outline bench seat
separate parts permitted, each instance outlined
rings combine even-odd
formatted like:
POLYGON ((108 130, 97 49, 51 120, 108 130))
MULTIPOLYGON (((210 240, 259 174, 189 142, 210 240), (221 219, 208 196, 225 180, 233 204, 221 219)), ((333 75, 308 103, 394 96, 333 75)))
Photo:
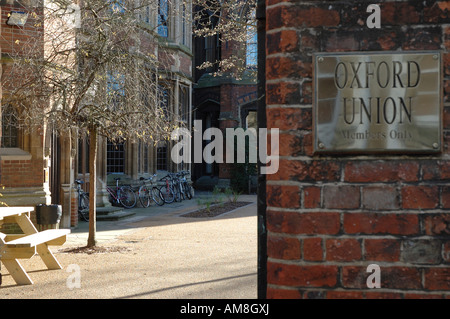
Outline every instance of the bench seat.
POLYGON ((18 284, 22 285, 33 284, 33 282, 19 262, 18 259, 28 259, 33 257, 37 252, 48 269, 63 269, 47 246, 52 245, 62 245, 65 243, 67 235, 70 233, 70 229, 50 229, 45 231, 24 235, 18 238, 17 237, 22 235, 15 235, 11 238, 17 238, 6 242, 8 237, 6 234, 0 233, 0 259, 16 282, 18 284))
POLYGON ((64 244, 67 235, 70 233, 70 229, 50 229, 44 231, 25 236, 11 241, 6 242, 5 245, 9 248, 23 248, 34 247, 44 243, 48 245, 60 245, 64 244))

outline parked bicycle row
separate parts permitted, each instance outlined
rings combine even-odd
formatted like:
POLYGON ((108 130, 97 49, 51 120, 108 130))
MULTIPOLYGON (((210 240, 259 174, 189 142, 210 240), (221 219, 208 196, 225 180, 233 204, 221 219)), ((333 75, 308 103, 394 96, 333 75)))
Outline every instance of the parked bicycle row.
MULTIPOLYGON (((175 173, 169 173, 157 181, 157 173, 147 178, 141 177, 137 186, 127 185, 119 185, 120 178, 113 178, 116 182, 115 187, 106 186, 106 190, 108 191, 111 204, 125 207, 126 208, 132 208, 136 206, 139 200, 142 207, 149 207, 152 202, 159 206, 177 201, 181 201, 185 199, 192 199, 194 195, 194 190, 192 186, 186 178, 190 173, 188 170, 175 173)), ((78 209, 79 217, 85 221, 89 221, 89 194, 83 191, 81 185, 84 181, 76 180, 78 197, 78 209)))

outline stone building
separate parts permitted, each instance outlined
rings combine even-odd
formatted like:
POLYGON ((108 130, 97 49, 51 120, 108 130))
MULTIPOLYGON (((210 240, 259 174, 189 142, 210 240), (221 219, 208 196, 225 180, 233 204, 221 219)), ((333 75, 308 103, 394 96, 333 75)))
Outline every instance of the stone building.
MULTIPOLYGON (((159 92, 159 101, 161 108, 167 109, 188 127, 192 127, 192 31, 190 15, 191 8, 184 5, 183 1, 176 1, 158 0, 158 9, 149 4, 140 9, 139 18, 141 27, 148 30, 148 34, 143 34, 140 43, 142 52, 148 52, 155 55, 160 62, 161 67, 156 71, 155 76, 158 80, 159 92), (152 30, 157 30, 158 46, 151 45, 154 41, 152 30)), ((131 143, 127 142, 117 143, 104 139, 99 143, 98 170, 98 175, 103 177, 99 181, 104 185, 99 189, 98 206, 109 205, 107 193, 105 189, 105 184, 115 184, 114 177, 119 177, 126 182, 136 180, 142 176, 148 176, 158 172, 160 178, 168 172, 174 172, 185 169, 190 169, 190 164, 174 164, 170 156, 173 141, 162 141, 154 145, 148 145, 141 142, 131 143)), ((76 163, 77 170, 75 175, 88 183, 89 177, 87 141, 79 140, 76 163)))
MULTIPOLYGON (((211 66, 203 69, 195 68, 194 74, 193 118, 202 122, 202 134, 206 129, 217 127, 224 132, 226 128, 242 127, 243 128, 252 127, 256 128, 256 78, 257 62, 256 32, 252 26, 246 26, 245 17, 249 8, 243 6, 241 14, 243 28, 248 28, 248 38, 245 44, 235 41, 223 41, 220 34, 204 37, 194 37, 194 63, 196 68, 205 62, 211 62, 211 66), (243 59, 246 69, 239 77, 234 76, 231 71, 217 74, 218 66, 216 62, 233 54, 239 56, 243 59)), ((230 166, 225 163, 210 163, 193 163, 193 177, 196 187, 211 189, 216 185, 225 187, 229 185, 230 173, 230 166)), ((204 18, 212 20, 212 29, 218 22, 218 17, 209 16, 204 18)), ((203 148, 210 141, 203 141, 203 148)))
MULTIPOLYGON (((10 205, 34 205, 40 203, 50 203, 48 153, 45 147, 45 134, 44 129, 31 132, 23 130, 17 128, 17 111, 12 105, 1 105, 1 123, 0 170, 0 182, 2 195, 1 200, 10 205)), ((37 6, 32 8, 27 20, 26 27, 19 26, 10 18, 11 12, 22 10, 21 6, 13 1, 2 1, 0 8, 1 12, 0 27, 0 43, 2 70, 6 74, 12 66, 10 55, 18 50, 21 41, 39 41, 43 33, 43 26, 37 26, 34 22, 43 14, 42 9, 37 6)), ((8 79, 2 78, 1 87, 2 97, 7 96, 10 91, 15 88, 14 83, 8 79)), ((39 56, 43 56, 43 47, 33 53, 39 56)))
MULTIPOLYGON (((61 204, 63 209, 61 227, 76 227, 78 222, 76 196, 74 181, 78 178, 86 181, 86 191, 89 185, 88 150, 88 142, 73 132, 71 137, 53 134, 52 129, 44 126, 41 131, 33 132, 15 128, 14 125, 4 125, 1 136, 0 161, 0 184, 4 187, 2 200, 10 206, 24 205, 31 206, 39 204, 61 204)), ((155 76, 158 80, 160 100, 154 102, 167 109, 188 127, 191 127, 192 93, 192 32, 190 15, 191 9, 180 1, 169 2, 165 0, 159 0, 157 10, 148 6, 140 8, 137 21, 141 26, 140 51, 154 55, 160 62, 161 67, 155 71, 155 76), (158 46, 152 45, 157 37, 158 46)), ((119 175, 124 183, 158 172, 160 176, 167 172, 190 168, 189 164, 174 165, 170 158, 170 150, 173 143, 169 141, 149 145, 139 142, 113 143, 103 137, 99 137, 97 163, 97 206, 110 206, 106 189, 107 184, 113 182, 112 176, 119 175)), ((0 42, 2 53, 2 68, 6 69, 10 62, 8 53, 19 43, 27 41, 31 38, 39 39, 44 33, 43 25, 34 23, 33 17, 43 18, 43 8, 40 4, 22 6, 15 2, 2 2, 1 9, 0 42), (24 25, 8 25, 7 21, 12 11, 20 11, 28 13, 28 19, 24 25)), ((10 110, 7 105, 2 105, 2 123, 14 121, 14 110, 10 110)), ((8 88, 2 85, 3 96, 8 93, 8 88)))

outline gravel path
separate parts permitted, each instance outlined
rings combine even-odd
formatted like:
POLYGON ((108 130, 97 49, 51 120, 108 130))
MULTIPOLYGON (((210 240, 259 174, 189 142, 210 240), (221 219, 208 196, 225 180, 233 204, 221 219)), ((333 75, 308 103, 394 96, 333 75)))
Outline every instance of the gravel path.
POLYGON ((61 247, 51 247, 64 269, 47 271, 42 261, 36 256, 29 260, 21 260, 22 264, 34 282, 32 286, 17 286, 5 268, 2 267, 3 283, 0 289, 0 298, 174 298, 194 299, 199 298, 257 298, 257 230, 256 203, 253 204, 213 218, 193 218, 181 217, 175 213, 157 215, 128 225, 133 227, 113 240, 101 243, 95 253, 76 252, 77 246, 69 243, 61 247), (76 287, 79 282, 81 287, 76 287))

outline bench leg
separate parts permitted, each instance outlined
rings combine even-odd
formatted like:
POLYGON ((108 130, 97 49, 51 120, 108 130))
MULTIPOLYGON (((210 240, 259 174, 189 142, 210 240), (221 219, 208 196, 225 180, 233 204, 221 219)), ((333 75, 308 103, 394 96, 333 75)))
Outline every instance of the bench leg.
POLYGON ((49 270, 62 269, 62 267, 48 247, 46 243, 39 245, 36 248, 37 252, 49 270))
POLYGON ((16 223, 19 225, 22 230, 24 234, 28 235, 33 234, 38 232, 37 230, 27 215, 20 215, 22 216, 17 216, 15 219, 16 223))
MULTIPOLYGON (((22 285, 29 285, 33 284, 33 282, 26 272, 25 270, 19 262, 15 259, 1 259, 0 265, 2 262, 3 264, 17 284, 22 285)), ((2 239, 0 236, 0 246, 3 246, 5 244, 4 237, 2 239)))
MULTIPOLYGON (((48 248, 48 245, 44 243, 36 247, 37 252, 42 259, 49 270, 58 269, 62 269, 62 267, 48 248)), ((30 235, 28 234, 33 234, 38 232, 30 220, 27 216, 20 216, 15 220, 19 225, 25 234, 30 235)))
POLYGON ((13 259, 6 259, 8 260, 3 260, 1 261, 9 272, 10 274, 17 284, 22 285, 29 285, 33 284, 33 282, 26 272, 25 270, 17 260, 13 259))

